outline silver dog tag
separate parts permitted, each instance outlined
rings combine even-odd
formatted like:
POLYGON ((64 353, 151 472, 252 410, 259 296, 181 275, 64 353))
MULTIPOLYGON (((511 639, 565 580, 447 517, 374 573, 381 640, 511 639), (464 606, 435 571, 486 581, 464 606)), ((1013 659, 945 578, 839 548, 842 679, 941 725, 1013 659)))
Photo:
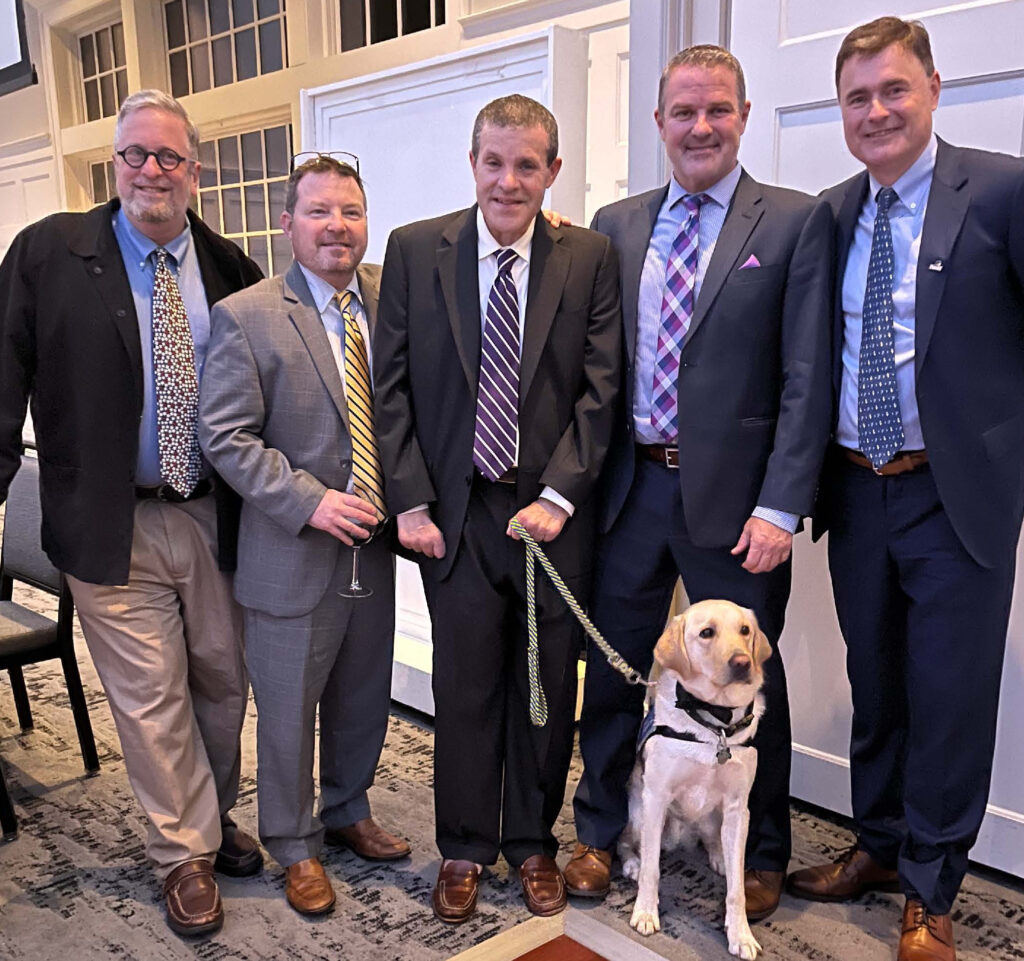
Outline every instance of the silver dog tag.
POLYGON ((726 741, 725 734, 721 730, 718 732, 719 746, 716 755, 717 762, 722 765, 732 757, 730 749, 726 741))

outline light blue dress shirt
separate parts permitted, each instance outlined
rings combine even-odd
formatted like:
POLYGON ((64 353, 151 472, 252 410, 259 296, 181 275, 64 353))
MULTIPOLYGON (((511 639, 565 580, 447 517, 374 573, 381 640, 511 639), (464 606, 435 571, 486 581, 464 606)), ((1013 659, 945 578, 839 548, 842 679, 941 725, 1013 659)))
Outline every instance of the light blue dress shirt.
MULTIPOLYGON (((139 447, 135 483, 144 486, 155 486, 161 483, 157 429, 157 415, 153 364, 152 297, 156 266, 154 252, 159 246, 135 228, 119 209, 112 217, 113 230, 121 252, 133 296, 139 329, 142 357, 144 394, 142 415, 139 427, 139 447)), ((190 227, 186 225, 185 230, 164 247, 169 253, 168 267, 176 276, 193 338, 197 378, 201 378, 210 336, 210 313, 190 227)), ((204 476, 208 476, 209 470, 204 461, 204 476)))
MULTIPOLYGON (((894 312, 894 341, 897 389, 906 450, 925 449, 915 391, 915 326, 916 283, 922 233, 937 151, 937 141, 934 134, 927 147, 911 167, 892 185, 897 196, 889 210, 894 262, 893 302, 894 312)), ((842 286, 842 303, 844 322, 841 381, 836 442, 844 447, 859 451, 858 414, 858 382, 863 306, 877 203, 875 198, 883 185, 869 176, 869 194, 860 212, 851 244, 842 286)))

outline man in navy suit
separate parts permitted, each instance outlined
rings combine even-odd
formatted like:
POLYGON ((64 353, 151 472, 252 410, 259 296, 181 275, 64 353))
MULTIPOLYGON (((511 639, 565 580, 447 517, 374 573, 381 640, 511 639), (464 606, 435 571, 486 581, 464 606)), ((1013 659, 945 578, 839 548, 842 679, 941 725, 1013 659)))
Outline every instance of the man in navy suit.
MULTIPOLYGON (((828 344, 832 219, 827 204, 798 192, 758 184, 738 165, 737 154, 749 111, 742 69, 732 54, 716 46, 696 46, 673 57, 662 74, 656 120, 673 173, 668 185, 599 210, 591 226, 610 237, 620 257, 626 365, 625 392, 607 464, 593 618, 612 645, 637 669, 646 674, 680 574, 691 602, 723 596, 753 609, 773 646, 779 641, 790 587, 790 546, 801 516, 810 512, 828 433, 828 344)), ((602 897, 609 888, 612 848, 628 817, 626 789, 642 714, 643 689, 627 686, 591 646, 580 729, 584 773, 574 802, 579 843, 565 873, 570 894, 602 897)), ((777 906, 790 851, 788 794, 790 758, 789 712, 781 659, 777 655, 766 663, 768 713, 757 734, 758 774, 753 791, 745 884, 748 917, 767 917, 777 906)))
POLYGON ((830 532, 829 558, 839 621, 847 644, 854 713, 851 740, 852 801, 859 842, 836 862, 795 872, 789 881, 792 893, 817 900, 846 900, 870 889, 902 889, 906 897, 899 960, 955 958, 950 912, 985 811, 992 766, 1000 679, 1024 497, 1024 160, 947 145, 931 132, 941 84, 923 26, 887 16, 851 31, 839 48, 836 77, 847 145, 867 169, 824 194, 837 215, 837 263, 833 379, 837 413, 815 523, 830 532))

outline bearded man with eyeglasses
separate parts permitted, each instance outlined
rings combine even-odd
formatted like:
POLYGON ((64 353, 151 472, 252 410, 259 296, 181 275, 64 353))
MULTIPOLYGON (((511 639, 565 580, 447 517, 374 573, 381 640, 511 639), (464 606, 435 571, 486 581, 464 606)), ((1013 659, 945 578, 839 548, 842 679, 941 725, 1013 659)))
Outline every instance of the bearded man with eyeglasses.
POLYGON ((168 925, 179 934, 204 934, 220 928, 224 915, 213 870, 234 876, 254 875, 263 865, 261 850, 229 817, 238 793, 241 732, 248 694, 239 611, 232 597, 229 571, 234 564, 239 501, 202 460, 196 435, 196 410, 214 302, 261 279, 261 270, 237 246, 214 233, 187 207, 198 186, 198 132, 177 100, 148 89, 126 98, 116 119, 114 161, 118 198, 85 214, 60 213, 26 227, 15 239, 0 267, 0 503, 20 463, 26 407, 30 402, 40 465, 43 546, 54 565, 67 574, 88 646, 115 719, 129 780, 149 822, 146 850, 166 898, 168 925))

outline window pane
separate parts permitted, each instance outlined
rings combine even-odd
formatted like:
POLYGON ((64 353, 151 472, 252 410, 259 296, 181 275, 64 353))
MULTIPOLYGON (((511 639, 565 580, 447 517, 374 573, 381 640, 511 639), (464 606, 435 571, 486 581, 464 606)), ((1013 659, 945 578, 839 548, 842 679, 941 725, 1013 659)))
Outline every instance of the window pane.
POLYGON ((165 8, 165 18, 167 27, 168 47, 173 48, 184 46, 186 41, 182 5, 182 0, 173 0, 165 8))
POLYGON ((431 0, 402 0, 402 21, 403 35, 427 29, 431 26, 431 14, 430 10, 431 0))
POLYGON ((200 175, 199 185, 200 189, 217 185, 218 181, 215 145, 213 141, 202 141, 199 147, 200 175))
POLYGON ((269 177, 286 176, 290 173, 289 168, 290 149, 288 144, 287 129, 284 125, 267 129, 264 133, 266 149, 267 173, 269 177))
POLYGON ((106 74, 100 77, 100 83, 102 115, 106 117, 116 115, 117 109, 115 102, 113 77, 112 74, 106 74))
POLYGON ((445 0, 435 0, 435 25, 438 26, 445 24, 445 0))
POLYGON ((94 203, 102 203, 109 199, 106 189, 106 177, 103 163, 96 163, 91 165, 92 197, 94 203))
POLYGON ((203 43, 191 48, 192 82, 192 92, 199 92, 209 89, 211 85, 211 76, 209 60, 209 44, 203 43))
POLYGON ((182 50, 169 54, 169 61, 171 78, 172 96, 179 98, 189 94, 188 74, 186 52, 182 50))
POLYGON ((122 67, 126 65, 123 29, 123 24, 120 21, 112 26, 111 30, 113 43, 114 57, 114 64, 118 67, 122 67))
POLYGON ((80 38, 80 45, 82 72, 84 78, 90 77, 96 74, 96 62, 94 42, 92 34, 88 34, 80 38))
POLYGON ((208 35, 207 26, 205 0, 186 0, 188 17, 189 39, 191 43, 203 39, 208 35))
POLYGON ((257 0, 257 17, 262 18, 274 15, 280 12, 280 0, 257 0))
POLYGON ((242 164, 244 173, 243 177, 244 181, 264 180, 262 143, 260 132, 256 131, 241 135, 242 164))
POLYGON ((259 25, 261 64, 261 72, 265 74, 279 70, 283 68, 283 57, 281 37, 282 22, 276 19, 259 25))
POLYGON ((113 69, 113 53, 110 32, 107 27, 95 33, 97 48, 97 58, 98 70, 101 72, 113 69))
POLYGON ((267 230, 265 187, 262 183, 245 186, 246 231, 267 230))
POLYGON ((255 31, 250 28, 235 34, 235 42, 238 80, 248 79, 257 76, 256 44, 255 31))
POLYGON ((270 213, 270 227, 274 229, 279 228, 281 215, 284 211, 285 207, 287 190, 287 181, 279 181, 268 184, 269 203, 270 213))
POLYGON ((115 75, 116 81, 117 107, 119 108, 128 95, 128 90, 126 70, 122 69, 117 71, 115 75))
POLYGON ((341 31, 342 47, 343 51, 359 48, 365 46, 365 9, 364 0, 340 0, 341 31))
POLYGON ((397 37, 397 0, 370 0, 371 44, 397 37))
POLYGON ((108 199, 113 197, 117 194, 116 179, 113 162, 107 162, 103 165, 105 169, 107 184, 107 195, 108 199))
POLYGON ((225 32, 230 29, 230 25, 229 4, 228 0, 209 0, 210 28, 211 34, 215 34, 225 32))
POLYGON ((200 192, 201 210, 201 214, 202 218, 211 229, 218 233, 221 233, 221 228, 218 195, 218 191, 214 190, 200 192))
POLYGON ((268 246, 266 236, 258 236, 248 238, 247 245, 248 249, 246 253, 258 264, 265 275, 269 275, 268 258, 268 246))
POLYGON ((241 192, 239 188, 227 188, 222 191, 223 211, 223 234, 243 233, 241 202, 241 192))
POLYGON ((253 7, 252 0, 232 0, 232 6, 234 18, 234 25, 236 28, 253 22, 253 7))
POLYGON ((237 138, 233 137, 218 139, 220 178, 221 184, 233 184, 239 182, 239 162, 237 138))
POLYGON ((286 272, 292 260, 292 253, 291 244, 287 236, 282 233, 271 234, 271 246, 273 262, 272 267, 274 275, 282 274, 286 272))
POLYGON ((100 105, 98 85, 96 80, 89 80, 85 82, 85 91, 87 119, 90 121, 98 119, 102 116, 100 109, 100 105))
POLYGON ((212 42, 214 81, 214 86, 221 86, 231 83, 233 79, 231 40, 230 34, 216 39, 212 42))

